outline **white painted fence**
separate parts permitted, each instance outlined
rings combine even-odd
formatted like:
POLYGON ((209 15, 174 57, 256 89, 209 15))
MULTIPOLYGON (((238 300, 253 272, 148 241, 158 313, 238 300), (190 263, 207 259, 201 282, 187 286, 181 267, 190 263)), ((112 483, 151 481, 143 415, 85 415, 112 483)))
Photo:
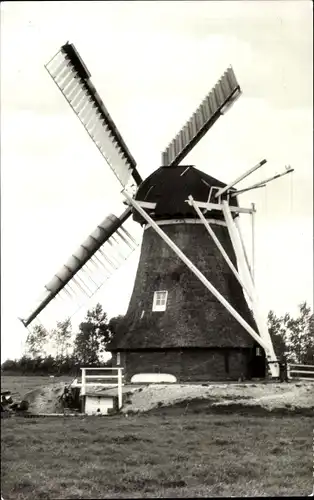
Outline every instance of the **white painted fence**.
POLYGON ((305 365, 288 363, 287 366, 287 376, 288 380, 298 379, 312 381, 314 382, 314 365, 305 365))
POLYGON ((119 367, 108 367, 106 368, 81 368, 82 374, 81 384, 77 384, 77 386, 81 385, 81 395, 84 396, 86 395, 86 387, 117 387, 118 393, 118 408, 120 409, 122 406, 122 395, 123 379, 124 377, 122 373, 123 368, 119 367), (104 375, 91 375, 87 373, 93 371, 109 371, 116 372, 116 374, 104 375), (116 382, 107 382, 103 383, 97 382, 88 382, 87 380, 105 380, 116 380, 116 382))

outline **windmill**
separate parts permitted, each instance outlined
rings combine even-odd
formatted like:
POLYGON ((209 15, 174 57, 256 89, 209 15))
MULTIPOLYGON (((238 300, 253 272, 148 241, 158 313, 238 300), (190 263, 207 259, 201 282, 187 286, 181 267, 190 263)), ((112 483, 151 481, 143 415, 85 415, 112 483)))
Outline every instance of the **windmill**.
POLYGON ((249 190, 263 187, 273 179, 291 172, 291 167, 283 173, 237 191, 235 185, 267 162, 262 161, 228 185, 190 165, 180 163, 219 118, 226 112, 242 93, 232 68, 229 67, 192 116, 162 154, 162 166, 142 181, 135 161, 91 81, 89 72, 73 44, 66 43, 45 67, 121 184, 127 208, 120 216, 110 215, 96 228, 47 285, 38 303, 22 321, 27 328, 48 305, 53 303, 63 295, 94 294, 100 285, 95 277, 101 268, 104 274, 107 279, 137 247, 137 242, 127 229, 125 223, 130 216, 143 227, 141 252, 132 295, 121 332, 113 340, 109 347, 113 357, 113 363, 124 366, 126 381, 138 373, 160 372, 174 374, 179 381, 238 379, 242 377, 264 376, 266 364, 272 377, 279 377, 279 368, 265 319, 260 311, 254 281, 254 255, 251 264, 247 255, 239 223, 239 214, 251 215, 253 232, 256 207, 244 208, 238 205, 238 196, 249 190))

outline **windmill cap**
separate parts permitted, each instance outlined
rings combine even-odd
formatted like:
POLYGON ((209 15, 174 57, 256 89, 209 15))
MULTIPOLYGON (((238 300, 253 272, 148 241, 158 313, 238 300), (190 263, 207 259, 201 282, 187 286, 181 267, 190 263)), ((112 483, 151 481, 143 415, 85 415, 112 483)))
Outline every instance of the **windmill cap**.
MULTIPOLYGON (((191 194, 196 201, 208 202, 210 191, 212 194, 210 202, 218 202, 214 198, 215 188, 219 189, 226 186, 225 183, 197 169, 191 165, 182 165, 174 167, 160 167, 154 172, 140 185, 135 198, 140 201, 156 203, 156 208, 149 213, 156 220, 179 218, 191 218, 195 219, 196 215, 193 207, 189 205, 186 201, 191 194)), ((208 213, 211 219, 224 220, 223 213, 219 210, 213 210, 208 213)), ((135 221, 142 224, 145 222, 137 212, 133 211, 133 217, 135 221)), ((230 205, 238 206, 236 197, 230 198, 230 205)))

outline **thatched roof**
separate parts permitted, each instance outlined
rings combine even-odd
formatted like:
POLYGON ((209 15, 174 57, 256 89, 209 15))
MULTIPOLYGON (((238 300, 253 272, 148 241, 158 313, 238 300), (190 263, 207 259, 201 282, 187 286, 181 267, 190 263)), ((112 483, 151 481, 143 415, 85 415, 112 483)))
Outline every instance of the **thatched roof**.
MULTIPOLYGON (((135 198, 141 201, 153 202, 157 203, 154 213, 154 219, 158 220, 168 218, 195 218, 195 210, 186 201, 189 195, 193 196, 195 200, 207 202, 208 200, 210 188, 213 186, 218 187, 225 187, 226 184, 209 175, 208 175, 192 166, 184 165, 186 166, 168 167, 161 167, 154 172, 140 185, 135 198)), ((224 219, 221 211, 210 211, 210 218, 224 219)), ((145 223, 138 213, 134 211, 133 217, 136 222, 145 223)), ((237 206, 237 200, 234 196, 230 201, 231 205, 237 206)))

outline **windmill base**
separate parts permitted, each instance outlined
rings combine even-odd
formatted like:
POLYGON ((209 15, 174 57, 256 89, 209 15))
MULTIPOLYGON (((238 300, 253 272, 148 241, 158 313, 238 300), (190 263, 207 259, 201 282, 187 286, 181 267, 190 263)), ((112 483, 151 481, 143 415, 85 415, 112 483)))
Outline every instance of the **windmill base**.
MULTIPOLYGON (((134 375, 141 373, 167 373, 175 376, 178 382, 222 381, 257 378, 264 378, 266 375, 265 356, 255 356, 255 350, 244 348, 232 348, 228 349, 218 348, 202 348, 197 349, 180 349, 129 351, 120 352, 119 360, 124 369, 124 381, 129 382, 134 375)), ((113 365, 117 364, 117 353, 112 353, 113 357, 113 365)))

